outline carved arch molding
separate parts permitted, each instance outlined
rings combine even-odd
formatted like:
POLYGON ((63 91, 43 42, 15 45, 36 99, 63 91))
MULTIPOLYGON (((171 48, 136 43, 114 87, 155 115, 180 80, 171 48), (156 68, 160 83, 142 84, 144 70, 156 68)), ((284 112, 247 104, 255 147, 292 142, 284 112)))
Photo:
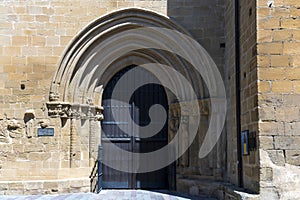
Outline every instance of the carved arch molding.
MULTIPOLYGON (((120 52, 124 51, 132 46, 138 45, 141 42, 153 42, 153 37, 142 35, 136 35, 122 39, 122 32, 133 29, 143 27, 154 27, 170 29, 189 35, 184 29, 166 16, 161 15, 151 11, 133 8, 115 11, 96 20, 84 28, 72 41, 66 49, 55 74, 52 82, 47 107, 49 116, 65 119, 70 121, 70 126, 71 143, 75 141, 77 136, 74 130, 80 131, 80 121, 85 120, 90 121, 83 132, 88 132, 89 136, 85 136, 89 141, 89 149, 90 157, 95 157, 96 145, 90 142, 96 139, 95 133, 99 135, 101 126, 94 124, 103 119, 102 112, 101 101, 103 89, 107 83, 118 70, 132 64, 159 63, 170 66, 174 66, 188 79, 192 82, 198 81, 195 85, 200 88, 196 88, 199 97, 204 97, 204 91, 201 77, 195 77, 195 73, 189 70, 187 62, 183 59, 164 51, 160 51, 156 49, 142 49, 139 51, 133 51, 121 56, 120 52)), ((177 44, 176 37, 171 36, 164 38, 171 44, 176 44, 179 49, 181 44, 177 44)), ((71 146, 70 156, 75 155, 76 148, 71 146)), ((169 102, 174 101, 170 95, 168 97, 169 102)))

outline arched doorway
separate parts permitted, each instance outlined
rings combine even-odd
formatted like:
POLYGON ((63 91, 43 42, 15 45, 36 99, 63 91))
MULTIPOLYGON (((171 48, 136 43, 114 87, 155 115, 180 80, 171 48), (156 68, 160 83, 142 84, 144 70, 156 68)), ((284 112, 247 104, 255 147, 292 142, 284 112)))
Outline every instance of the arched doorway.
MULTIPOLYGON (((216 115, 223 110, 218 108, 225 108, 226 101, 220 97, 219 92, 224 89, 220 83, 222 79, 215 64, 203 47, 190 38, 184 37, 190 35, 184 29, 167 17, 154 12, 135 8, 130 8, 111 13, 94 21, 78 34, 66 49, 52 82, 49 97, 47 104, 49 117, 60 118, 56 123, 61 123, 61 134, 67 141, 63 148, 66 154, 67 167, 82 170, 82 166, 90 170, 95 164, 98 153, 98 145, 102 145, 101 141, 102 125, 99 121, 103 120, 102 109, 105 104, 103 100, 103 93, 112 77, 119 71, 127 66, 154 63, 166 66, 182 75, 183 81, 172 75, 167 68, 159 69, 159 80, 168 82, 169 86, 176 89, 180 95, 172 95, 169 89, 166 92, 169 105, 168 122, 169 126, 168 133, 171 155, 166 150, 164 156, 153 154, 158 157, 166 160, 168 165, 176 160, 182 155, 177 164, 176 173, 176 179, 167 177, 173 180, 166 183, 174 190, 176 184, 178 190, 186 184, 179 179, 202 177, 216 177, 221 181, 223 168, 225 161, 223 155, 225 144, 216 146, 211 152, 213 145, 210 141, 214 142, 215 134, 205 134, 214 130, 207 127, 215 127, 213 123, 222 121, 224 114, 216 115), (201 146, 205 153, 212 152, 203 159, 198 159, 201 146), (202 123, 200 128, 196 130, 200 114, 202 123), (194 87, 187 90, 184 83, 189 83, 194 87), (190 144, 193 149, 183 156, 190 144), (191 142, 193 138, 191 134, 198 136, 192 145, 191 142), (210 87, 213 93, 208 93, 205 85, 210 87), (173 144, 170 138, 178 139, 173 144), (209 75, 216 75, 220 75, 211 79, 209 75), (212 103, 221 105, 210 106, 212 103), (180 130, 178 124, 182 124, 180 130), (183 134, 177 134, 178 130, 183 134), (194 90, 195 96, 191 95, 194 90), (168 160, 163 158, 174 158, 168 160)), ((154 163, 151 167, 156 170, 159 166, 154 163)), ((128 188, 133 188, 132 184, 128 183, 128 188)), ((143 147, 137 150, 142 151, 143 147)), ((86 173, 86 178, 90 174, 86 173)), ((136 181, 134 186, 138 185, 136 181)))
MULTIPOLYGON (((150 119, 149 114, 150 107, 156 104, 162 105, 167 112, 168 110, 168 104, 166 92, 162 85, 154 84, 148 84, 138 88, 131 97, 130 100, 126 106, 122 105, 117 101, 111 100, 112 96, 112 93, 119 95, 130 92, 130 88, 126 91, 118 91, 115 87, 116 84, 125 73, 132 70, 133 74, 133 79, 127 81, 135 83, 142 79, 151 77, 151 79, 157 79, 149 71, 133 65, 125 68, 116 73, 104 88, 103 98, 104 118, 102 122, 102 133, 103 161, 113 162, 116 166, 125 165, 129 166, 134 165, 139 165, 139 161, 131 158, 130 157, 124 158, 119 157, 115 151, 116 147, 130 152, 141 153, 146 153, 154 151, 168 144, 168 122, 161 122, 155 118, 150 119), (153 123, 162 127, 160 131, 152 137, 144 138, 141 137, 139 129, 133 127, 133 122, 139 126, 144 126, 153 123), (129 109, 131 119, 126 118, 126 111, 128 112, 129 109), (113 112, 118 115, 118 120, 114 119, 113 112), (139 68, 139 72, 136 71, 137 68, 139 68)), ((129 173, 116 170, 103 164, 102 166, 103 177, 102 188, 109 188, 142 189, 168 189, 168 167, 156 171, 145 173, 129 173)), ((153 117, 161 114, 157 112, 152 114, 153 117)))

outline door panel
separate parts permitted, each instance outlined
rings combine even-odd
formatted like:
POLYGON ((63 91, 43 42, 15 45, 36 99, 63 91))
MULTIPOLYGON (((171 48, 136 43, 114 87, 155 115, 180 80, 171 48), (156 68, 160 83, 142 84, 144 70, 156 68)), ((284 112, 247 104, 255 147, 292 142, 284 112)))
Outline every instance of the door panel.
MULTIPOLYGON (((102 137, 103 155, 103 161, 109 160, 115 166, 126 166, 130 167, 133 161, 129 158, 125 158, 116 153, 115 153, 118 147, 127 151, 132 151, 132 137, 126 133, 132 133, 132 124, 129 119, 124 118, 125 114, 128 110, 132 113, 132 106, 125 106, 111 105, 111 100, 103 100, 104 108, 104 115, 106 118, 102 123, 103 134, 105 134, 106 138, 102 137), (116 121, 113 119, 112 112, 118 113, 120 121, 116 121), (122 125, 122 129, 118 128, 122 125), (104 153, 108 151, 110 153, 104 153)), ((105 165, 103 165, 103 188, 132 188, 133 182, 132 174, 116 170, 105 165)))
MULTIPOLYGON (((137 89, 132 96, 128 106, 119 105, 115 104, 111 105, 110 97, 115 84, 123 74, 134 67, 129 67, 117 73, 109 83, 104 91, 103 97, 104 117, 102 124, 102 136, 105 132, 106 138, 102 137, 103 153, 103 160, 108 159, 118 165, 125 164, 129 167, 133 165, 139 165, 138 161, 134 161, 129 158, 121 158, 115 152, 118 147, 130 152, 145 153, 154 151, 159 149, 168 144, 167 129, 167 123, 162 125, 160 121, 154 119, 151 123, 155 123, 163 127, 157 134, 149 138, 140 138, 139 130, 134 130, 133 122, 141 126, 145 126, 150 123, 149 110, 152 105, 159 104, 163 106, 168 113, 168 105, 165 91, 162 86, 155 84, 148 84, 137 89), (113 119, 112 112, 117 113, 118 117, 118 121, 113 119), (131 119, 127 119, 125 113, 130 111, 131 119), (108 139, 113 144, 107 142, 108 139)), ((168 189, 168 167, 152 172, 135 174, 122 172, 103 165, 103 188, 124 188, 133 189, 137 188, 146 189, 168 189)), ((155 78, 151 73, 145 70, 143 75, 155 78)), ((133 78, 137 80, 142 78, 140 75, 133 78)), ((156 116, 161 113, 155 113, 156 116)), ((123 93, 127 91, 119 91, 123 93)))

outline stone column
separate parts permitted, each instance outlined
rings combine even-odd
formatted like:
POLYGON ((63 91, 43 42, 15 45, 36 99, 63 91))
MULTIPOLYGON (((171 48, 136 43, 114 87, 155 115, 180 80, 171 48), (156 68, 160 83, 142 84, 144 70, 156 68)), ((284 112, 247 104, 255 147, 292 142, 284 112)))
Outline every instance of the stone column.
POLYGON ((94 158, 93 156, 95 144, 95 138, 96 132, 95 134, 94 120, 95 119, 91 118, 89 120, 89 128, 90 126, 89 131, 89 165, 91 168, 94 164, 95 159, 94 158))
POLYGON ((179 137, 179 152, 181 152, 185 150, 183 149, 187 149, 185 153, 179 158, 179 166, 186 167, 190 166, 189 165, 189 151, 188 147, 189 143, 189 129, 188 131, 189 123, 189 116, 181 116, 181 118, 179 128, 179 133, 178 131, 179 137))
POLYGON ((89 165, 92 166, 94 165, 95 160, 97 157, 98 156, 97 153, 98 146, 100 143, 101 134, 100 121, 103 120, 103 116, 102 112, 103 108, 101 107, 91 107, 90 110, 90 118, 89 141, 89 165))
POLYGON ((69 109, 67 112, 68 117, 69 116, 71 121, 70 122, 70 167, 72 168, 79 167, 77 162, 79 162, 76 160, 80 159, 80 155, 76 155, 80 152, 78 152, 78 148, 80 148, 78 142, 78 136, 77 123, 79 119, 80 121, 80 116, 79 111, 80 105, 76 104, 73 104, 69 109))
POLYGON ((77 138, 76 123, 76 119, 72 118, 71 117, 70 126, 70 168, 74 168, 76 166, 75 164, 76 158, 75 160, 76 156, 76 152, 77 138))

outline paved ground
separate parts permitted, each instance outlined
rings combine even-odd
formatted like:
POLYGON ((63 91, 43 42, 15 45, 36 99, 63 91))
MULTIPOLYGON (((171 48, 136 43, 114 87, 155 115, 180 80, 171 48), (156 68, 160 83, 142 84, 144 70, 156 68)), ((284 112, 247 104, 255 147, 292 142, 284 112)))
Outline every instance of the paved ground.
POLYGON ((160 192, 154 192, 142 190, 102 190, 100 194, 86 193, 67 194, 61 195, 42 195, 20 196, 0 196, 0 200, 101 200, 156 200, 177 200, 200 199, 204 200, 209 198, 204 198, 188 197, 180 195, 180 196, 172 194, 168 194, 160 192))

